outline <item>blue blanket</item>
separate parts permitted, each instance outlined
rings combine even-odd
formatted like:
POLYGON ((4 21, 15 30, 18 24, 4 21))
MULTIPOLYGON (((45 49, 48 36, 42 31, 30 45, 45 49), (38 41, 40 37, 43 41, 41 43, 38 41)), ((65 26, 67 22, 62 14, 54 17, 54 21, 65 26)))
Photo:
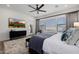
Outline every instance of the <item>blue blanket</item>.
POLYGON ((43 33, 36 35, 32 37, 29 43, 29 48, 30 48, 39 53, 39 54, 43 53, 42 50, 43 43, 45 39, 53 35, 54 33, 51 34, 47 33, 43 33))
POLYGON ((42 52, 42 50, 43 42, 45 38, 44 38, 37 36, 33 36, 30 41, 29 44, 29 48, 30 48, 37 52, 41 54, 42 52))

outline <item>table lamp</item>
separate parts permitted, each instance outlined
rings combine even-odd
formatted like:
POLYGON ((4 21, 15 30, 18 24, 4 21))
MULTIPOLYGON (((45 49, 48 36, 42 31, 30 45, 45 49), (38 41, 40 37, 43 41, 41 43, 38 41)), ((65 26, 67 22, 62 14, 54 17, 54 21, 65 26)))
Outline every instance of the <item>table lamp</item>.
POLYGON ((74 28, 79 28, 79 22, 74 22, 74 28))

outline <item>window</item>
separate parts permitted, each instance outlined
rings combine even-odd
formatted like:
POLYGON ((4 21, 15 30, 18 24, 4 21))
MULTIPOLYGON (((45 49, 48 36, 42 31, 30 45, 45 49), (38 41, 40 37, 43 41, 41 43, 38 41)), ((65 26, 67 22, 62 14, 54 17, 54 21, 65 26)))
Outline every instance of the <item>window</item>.
POLYGON ((66 29, 66 16, 65 15, 62 15, 58 16, 45 19, 41 19, 39 23, 40 27, 39 25, 40 29, 41 30, 44 32, 53 32, 62 31, 66 29))
POLYGON ((64 15, 60 15, 62 16, 58 16, 57 19, 57 31, 65 31, 66 27, 66 16, 64 15))

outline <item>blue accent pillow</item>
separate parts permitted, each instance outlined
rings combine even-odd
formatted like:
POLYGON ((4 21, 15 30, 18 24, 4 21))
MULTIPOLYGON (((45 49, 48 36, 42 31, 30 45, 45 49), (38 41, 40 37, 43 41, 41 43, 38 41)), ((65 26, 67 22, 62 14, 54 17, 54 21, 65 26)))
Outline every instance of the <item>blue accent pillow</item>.
POLYGON ((68 30, 64 31, 61 39, 62 41, 66 41, 74 32, 76 29, 74 28, 69 28, 68 30))
POLYGON ((61 40, 62 41, 66 41, 68 39, 68 35, 65 33, 67 32, 63 33, 61 40))

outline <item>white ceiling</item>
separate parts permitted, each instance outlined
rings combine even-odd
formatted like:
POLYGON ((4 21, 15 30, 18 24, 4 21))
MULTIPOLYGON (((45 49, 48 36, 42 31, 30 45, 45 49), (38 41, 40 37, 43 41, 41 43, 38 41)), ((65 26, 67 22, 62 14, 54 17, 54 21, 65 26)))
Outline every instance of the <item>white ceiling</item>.
MULTIPOLYGON (((27 6, 29 5, 27 4, 11 4, 7 6, 6 4, 0 4, 0 7, 11 9, 16 10, 23 13, 36 17, 37 16, 39 16, 51 13, 62 10, 69 8, 75 7, 79 5, 77 4, 45 4, 44 7, 41 8, 41 10, 46 10, 48 12, 44 13, 46 12, 40 12, 38 15, 37 12, 28 12, 34 9, 31 8, 27 6), (56 7, 57 6, 59 7, 56 7)), ((34 7, 36 7, 36 5, 34 4, 30 4, 34 7)), ((40 5, 39 4, 39 6, 40 6, 40 5)))

